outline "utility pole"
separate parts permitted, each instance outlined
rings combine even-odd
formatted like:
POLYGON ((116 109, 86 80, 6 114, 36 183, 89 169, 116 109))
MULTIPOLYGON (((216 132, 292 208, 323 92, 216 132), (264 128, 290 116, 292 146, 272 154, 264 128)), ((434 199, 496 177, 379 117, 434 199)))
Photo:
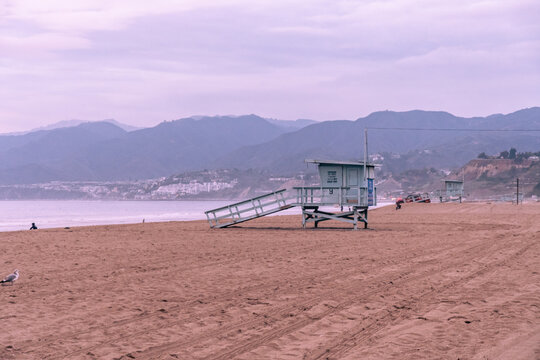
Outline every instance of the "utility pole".
POLYGON ((516 185, 516 205, 519 205, 519 178, 517 178, 516 185))
POLYGON ((368 132, 366 127, 364 130, 364 185, 366 188, 366 192, 367 190, 367 165, 368 155, 367 156, 368 149, 368 145, 367 141, 369 140, 367 138, 368 132))

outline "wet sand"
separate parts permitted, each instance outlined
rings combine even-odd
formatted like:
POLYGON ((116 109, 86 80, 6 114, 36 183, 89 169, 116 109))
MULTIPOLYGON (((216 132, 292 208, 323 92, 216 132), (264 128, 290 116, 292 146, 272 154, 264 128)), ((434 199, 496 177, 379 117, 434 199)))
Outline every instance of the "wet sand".
POLYGON ((0 276, 19 268, 21 276, 16 285, 0 287, 1 308, 0 359, 540 359, 540 204, 406 204, 399 212, 388 206, 370 212, 370 230, 354 230, 335 222, 322 223, 320 229, 302 229, 300 216, 275 216, 248 222, 237 228, 211 230, 205 221, 103 226, 1 233, 0 276))

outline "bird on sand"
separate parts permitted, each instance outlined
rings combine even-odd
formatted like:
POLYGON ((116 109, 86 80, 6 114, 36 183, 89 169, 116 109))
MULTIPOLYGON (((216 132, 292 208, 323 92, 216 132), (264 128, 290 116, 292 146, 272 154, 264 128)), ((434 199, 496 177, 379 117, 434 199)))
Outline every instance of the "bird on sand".
POLYGON ((7 276, 2 280, 0 282, 3 285, 10 283, 13 285, 13 284, 19 277, 19 272, 16 268, 13 273, 7 276))

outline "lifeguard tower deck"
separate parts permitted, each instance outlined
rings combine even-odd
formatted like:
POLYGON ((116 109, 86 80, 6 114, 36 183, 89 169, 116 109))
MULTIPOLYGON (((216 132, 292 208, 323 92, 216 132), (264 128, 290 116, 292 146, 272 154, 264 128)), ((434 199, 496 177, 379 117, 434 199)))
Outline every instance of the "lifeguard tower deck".
POLYGON ((374 176, 374 165, 361 162, 355 162, 320 160, 306 160, 307 163, 317 164, 321 182, 320 186, 296 187, 289 190, 283 189, 205 212, 211 228, 223 228, 295 207, 302 207, 302 224, 304 229, 308 223, 313 222, 316 228, 321 221, 334 220, 352 224, 354 229, 358 229, 358 222, 364 222, 364 228, 368 228, 368 207, 376 204, 376 189, 373 184, 374 176), (321 210, 322 207, 330 207, 339 208, 340 212, 325 211, 321 210), (343 211, 346 207, 348 211, 343 211))

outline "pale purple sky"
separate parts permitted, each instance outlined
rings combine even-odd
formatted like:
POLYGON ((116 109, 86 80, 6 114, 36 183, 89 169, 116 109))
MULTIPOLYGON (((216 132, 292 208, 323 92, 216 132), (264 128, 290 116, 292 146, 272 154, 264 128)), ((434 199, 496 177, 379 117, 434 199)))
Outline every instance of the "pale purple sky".
POLYGON ((97 120, 111 118, 136 126, 152 126, 162 121, 195 115, 255 114, 280 119, 310 118, 315 120, 354 119, 378 110, 445 110, 460 116, 483 116, 495 113, 508 113, 525 107, 540 106, 540 0, 379 0, 375 1, 319 0, 300 1, 286 0, 1 0, 0 5, 0 132, 21 131, 68 119, 97 120))

